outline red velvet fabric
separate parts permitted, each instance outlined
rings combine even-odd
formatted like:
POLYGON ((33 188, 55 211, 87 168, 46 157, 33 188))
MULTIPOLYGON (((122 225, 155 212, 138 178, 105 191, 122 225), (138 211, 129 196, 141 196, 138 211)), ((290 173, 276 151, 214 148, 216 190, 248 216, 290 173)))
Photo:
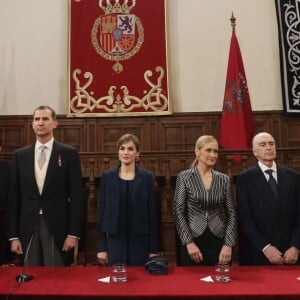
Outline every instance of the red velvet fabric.
MULTIPOLYGON (((69 50, 69 69, 70 97, 69 113, 84 116, 97 116, 113 115, 117 113, 114 109, 115 105, 121 105, 127 108, 126 115, 141 113, 146 114, 154 114, 158 111, 162 114, 169 114, 169 104, 164 108, 158 103, 149 106, 137 105, 132 110, 128 110, 131 106, 128 102, 136 104, 136 100, 130 97, 130 101, 125 101, 123 86, 127 86, 129 95, 141 99, 154 87, 145 80, 145 73, 151 70, 150 80, 152 84, 157 85, 160 73, 155 69, 159 66, 163 68, 164 74, 161 79, 161 92, 168 99, 167 55, 166 42, 165 5, 165 0, 138 0, 129 14, 136 16, 142 25, 143 31, 136 23, 135 38, 135 44, 139 44, 138 40, 143 36, 141 45, 135 55, 130 55, 128 59, 120 60, 124 70, 117 74, 112 68, 116 61, 107 59, 98 53, 94 47, 92 39, 92 31, 98 19, 115 17, 116 13, 107 15, 99 6, 99 0, 82 0, 80 1, 70 1, 69 50), (116 87, 113 93, 114 103, 104 99, 109 95, 109 90, 112 86, 116 87), (83 74, 89 72, 93 77, 90 84, 83 74), (78 83, 74 78, 74 70, 81 70, 78 74, 78 83), (85 109, 86 104, 90 109, 85 109), (78 89, 77 84, 82 88, 78 89)), ((96 38, 100 47, 101 26, 98 24, 96 38)), ((105 53, 109 56, 110 51, 106 49, 105 53)), ((129 7, 134 2, 129 0, 129 7)), ((153 95, 159 92, 155 89, 153 95)), ((144 100, 143 104, 149 102, 144 100)), ((126 1, 122 0, 121 5, 126 1)), ((111 0, 112 4, 116 2, 111 0)))
POLYGON ((34 276, 33 280, 17 286, 15 279, 20 272, 21 267, 0 267, 0 299, 4 299, 11 289, 10 299, 61 299, 65 298, 74 299, 153 299, 248 299, 300 299, 300 274, 300 268, 292 266, 286 267, 243 267, 235 266, 231 268, 232 280, 228 283, 208 283, 199 280, 205 276, 214 275, 214 267, 170 267, 168 275, 148 275, 142 267, 128 267, 128 281, 124 283, 102 283, 96 279, 110 276, 111 267, 67 267, 63 268, 31 267, 25 268, 26 273, 34 276))

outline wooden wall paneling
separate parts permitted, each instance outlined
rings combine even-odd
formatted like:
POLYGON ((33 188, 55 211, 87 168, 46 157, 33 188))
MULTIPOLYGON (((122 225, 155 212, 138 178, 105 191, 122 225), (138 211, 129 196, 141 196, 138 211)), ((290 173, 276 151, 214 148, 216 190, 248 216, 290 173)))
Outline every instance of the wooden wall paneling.
POLYGON ((120 136, 124 134, 125 130, 127 133, 127 130, 121 126, 115 125, 110 125, 102 125, 102 138, 103 138, 101 147, 103 152, 116 152, 117 154, 116 143, 120 136))
POLYGON ((116 153, 116 143, 118 139, 123 133, 123 124, 118 125, 118 124, 113 123, 112 125, 110 122, 100 122, 98 125, 99 130, 101 138, 100 145, 100 152, 107 152, 112 153, 112 152, 116 153))
POLYGON ((197 138, 204 134, 214 135, 217 139, 219 133, 215 131, 218 126, 219 122, 219 117, 209 114, 209 117, 205 114, 197 115, 197 117, 193 114, 186 117, 179 116, 172 119, 168 118, 164 119, 163 120, 160 125, 162 134, 163 134, 162 146, 160 150, 172 151, 173 150, 189 150, 194 149, 197 138))
POLYGON ((219 131, 221 115, 213 115, 211 116, 210 117, 210 130, 209 132, 219 140, 219 131))
POLYGON ((270 133, 277 139, 281 136, 277 135, 280 134, 280 126, 283 116, 283 114, 276 111, 266 111, 264 112, 257 112, 254 116, 256 131, 257 132, 265 131, 270 133))
POLYGON ((16 149, 24 146, 25 144, 25 134, 26 128, 23 127, 25 126, 19 125, 15 126, 11 126, 8 128, 1 128, 1 133, 2 147, 2 151, 8 152, 12 152, 16 149))
POLYGON ((163 129, 163 149, 167 151, 170 150, 183 150, 184 148, 184 142, 183 144, 184 138, 184 129, 182 126, 174 125, 165 125, 163 129))
MULTIPOLYGON (((298 170, 300 173, 300 156, 298 154, 294 153, 289 153, 288 156, 288 161, 287 166, 294 169, 298 170)), ((299 147, 298 148, 299 150, 299 147)))
POLYGON ((283 117, 284 117, 282 112, 274 111, 267 111, 263 112, 258 112, 254 115, 255 127, 255 131, 256 133, 261 132, 267 132, 273 135, 274 138, 278 147, 282 147, 284 144, 284 138, 282 134, 282 127, 283 117))
MULTIPOLYGON (((131 131, 140 136, 145 147, 142 151, 154 151, 175 150, 192 149, 196 138, 202 134, 214 134, 218 139, 220 112, 213 113, 187 113, 175 114, 171 116, 125 118, 95 118, 91 119, 67 118, 64 116, 58 116, 59 122, 60 123, 55 134, 56 138, 76 146, 80 146, 82 151, 86 152, 102 151, 100 152, 115 150, 113 144, 121 134, 127 131, 131 131), (112 144, 107 144, 106 128, 110 129, 109 133, 112 137, 109 142, 112 144), (71 127, 66 131, 60 131, 60 127, 71 127), (117 131, 114 135, 112 130, 114 126, 117 131), (80 142, 77 141, 80 136, 80 142), (80 134, 75 130, 79 130, 80 134)), ((296 130, 298 122, 298 118, 292 118, 283 116, 282 112, 255 112, 256 131, 267 131, 273 134, 276 139, 279 139, 278 146, 283 146, 298 145, 298 131, 296 130), (287 138, 287 144, 281 145, 282 136, 287 138), (286 132, 282 132, 282 128, 286 128, 286 132), (286 123, 286 127, 282 126, 286 123)), ((12 129, 19 125, 24 130, 19 137, 9 139, 8 146, 10 150, 13 147, 11 139, 15 139, 13 143, 17 147, 29 144, 34 141, 34 137, 31 126, 32 116, 2 116, 0 119, 1 136, 4 141, 9 137, 12 129)))
POLYGON ((264 131, 272 133, 272 129, 270 123, 270 118, 269 120, 268 116, 257 115, 256 117, 255 115, 255 133, 264 131))
POLYGON ((297 120, 291 119, 293 120, 288 120, 284 123, 283 124, 283 134, 286 138, 286 147, 300 147, 300 138, 299 119, 297 120))
POLYGON ((193 124, 184 126, 184 149, 189 150, 194 150, 195 148, 195 143, 199 136, 200 136, 204 134, 213 134, 207 129, 205 129, 205 124, 201 123, 202 124, 196 125, 193 124))
POLYGON ((163 151, 166 150, 182 150, 184 146, 181 146, 181 143, 184 139, 184 135, 181 122, 177 123, 176 123, 174 118, 166 117, 159 119, 159 132, 161 137, 160 141, 161 143, 159 149, 159 150, 163 151))
POLYGON ((282 133, 282 119, 277 116, 276 118, 272 118, 272 116, 270 116, 271 129, 270 132, 273 136, 275 140, 277 146, 278 145, 282 145, 286 144, 286 138, 282 133))
POLYGON ((55 130, 54 135, 56 139, 60 141, 70 145, 78 149, 79 152, 86 152, 87 150, 87 131, 86 120, 80 119, 64 119, 58 118, 58 126, 55 130))
POLYGON ((84 152, 86 147, 85 139, 83 133, 82 127, 72 126, 69 126, 65 127, 61 127, 56 129, 55 136, 57 140, 62 141, 67 144, 74 147, 80 151, 80 152, 84 152))
POLYGON ((116 143, 122 134, 128 133, 132 133, 138 136, 142 143, 145 138, 143 133, 145 125, 141 119, 137 122, 133 122, 130 119, 125 122, 124 123, 124 119, 118 119, 113 121, 109 120, 105 123, 98 123, 98 128, 101 133, 102 140, 101 143, 100 148, 102 152, 113 152, 117 153, 116 143))
POLYGON ((22 120, 21 124, 25 127, 26 127, 26 130, 24 132, 24 142, 25 142, 24 146, 31 144, 35 142, 35 135, 32 126, 32 116, 29 116, 29 117, 23 120, 22 120))
POLYGON ((5 141, 5 131, 3 128, 2 129, 0 125, 0 145, 2 145, 2 141, 5 141))
POLYGON ((144 148, 144 145, 143 148, 143 152, 146 148, 147 149, 150 151, 156 151, 160 149, 161 141, 161 133, 159 130, 159 119, 153 118, 154 119, 149 119, 149 130, 148 139, 146 136, 146 140, 150 141, 148 142, 150 143, 146 145, 148 146, 144 148))
POLYGON ((87 127, 87 132, 85 133, 86 137, 87 147, 87 152, 96 152, 96 151, 101 148, 98 145, 98 139, 97 128, 97 124, 95 120, 89 120, 88 119, 86 129, 87 127))
POLYGON ((17 149, 25 146, 29 144, 33 141, 32 122, 32 118, 20 117, 21 118, 6 117, 8 116, 0 118, 0 126, 2 142, 2 147, 3 147, 2 151, 8 152, 12 152, 17 149))

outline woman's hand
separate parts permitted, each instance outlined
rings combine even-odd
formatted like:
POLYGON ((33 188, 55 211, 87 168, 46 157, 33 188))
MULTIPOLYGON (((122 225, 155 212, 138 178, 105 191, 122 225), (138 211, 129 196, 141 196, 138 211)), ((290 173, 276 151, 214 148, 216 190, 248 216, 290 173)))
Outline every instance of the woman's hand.
POLYGON ((203 261, 203 256, 200 250, 197 245, 193 242, 186 244, 187 250, 187 251, 189 255, 194 262, 199 263, 202 261, 203 261))
POLYGON ((225 246, 222 246, 219 256, 219 263, 230 263, 232 258, 232 247, 230 246, 223 245, 225 246))

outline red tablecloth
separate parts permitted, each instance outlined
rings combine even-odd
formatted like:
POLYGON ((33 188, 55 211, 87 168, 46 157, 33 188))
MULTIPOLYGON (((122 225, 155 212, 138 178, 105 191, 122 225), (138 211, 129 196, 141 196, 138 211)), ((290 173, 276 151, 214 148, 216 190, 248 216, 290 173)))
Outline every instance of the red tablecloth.
POLYGON ((0 299, 5 299, 6 295, 10 293, 9 299, 57 299, 61 298, 78 299, 109 299, 116 298, 139 299, 146 298, 161 299, 166 298, 175 299, 250 299, 300 299, 300 267, 291 266, 287 267, 283 266, 261 267, 248 267, 232 266, 231 271, 231 281, 227 283, 207 283, 199 279, 210 275, 214 277, 214 267, 170 267, 168 275, 150 275, 141 267, 128 267, 128 281, 124 283, 102 283, 97 280, 110 275, 111 267, 68 267, 64 268, 30 267, 25 268, 26 273, 34 276, 34 280, 17 285, 15 278, 20 273, 21 267, 0 267, 0 299))

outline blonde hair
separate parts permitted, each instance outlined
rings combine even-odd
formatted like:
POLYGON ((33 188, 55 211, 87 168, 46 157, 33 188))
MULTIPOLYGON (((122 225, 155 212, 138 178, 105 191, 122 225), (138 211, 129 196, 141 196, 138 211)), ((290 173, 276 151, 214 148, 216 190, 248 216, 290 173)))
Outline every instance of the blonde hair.
MULTIPOLYGON (((209 143, 216 142, 218 146, 218 142, 217 140, 214 136, 210 135, 201 135, 196 141, 195 146, 195 150, 197 149, 201 149, 205 144, 209 143)), ((198 162, 198 158, 196 157, 191 166, 192 167, 193 167, 197 166, 198 162)))

